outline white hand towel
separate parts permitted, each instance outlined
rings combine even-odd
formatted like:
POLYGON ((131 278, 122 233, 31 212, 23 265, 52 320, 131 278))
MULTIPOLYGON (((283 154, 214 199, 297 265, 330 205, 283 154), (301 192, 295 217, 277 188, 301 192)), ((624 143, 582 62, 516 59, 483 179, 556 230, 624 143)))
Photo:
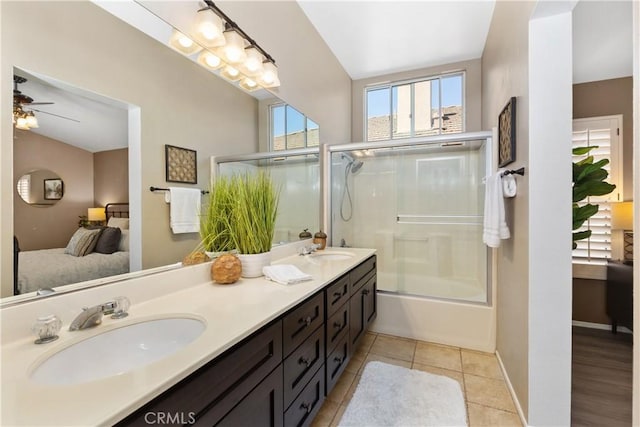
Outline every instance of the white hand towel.
POLYGON ((508 239, 510 236, 510 232, 506 224, 502 184, 500 172, 486 178, 484 216, 484 221, 483 242, 488 246, 494 248, 499 247, 501 239, 508 239))
POLYGON ((198 189, 176 187, 169 187, 169 191, 165 193, 165 201, 170 204, 170 226, 174 234, 189 233, 198 233, 200 229, 201 191, 198 189))
POLYGON ((287 285, 301 282, 311 280, 313 279, 311 275, 304 273, 295 266, 287 264, 282 264, 263 267, 263 273, 266 279, 287 285))

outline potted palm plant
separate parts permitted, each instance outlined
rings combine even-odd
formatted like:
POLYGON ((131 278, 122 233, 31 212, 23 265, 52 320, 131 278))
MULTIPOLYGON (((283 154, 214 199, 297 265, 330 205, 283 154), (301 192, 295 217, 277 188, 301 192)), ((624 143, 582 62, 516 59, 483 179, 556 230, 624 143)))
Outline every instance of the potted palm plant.
POLYGON ((232 247, 237 251, 242 264, 242 277, 258 277, 262 275, 262 267, 270 264, 270 254, 275 228, 279 196, 279 190, 273 183, 269 174, 263 171, 251 174, 235 175, 230 179, 231 192, 234 200, 228 216, 227 226, 232 247))
POLYGON ((578 203, 591 196, 602 196, 610 193, 617 187, 605 181, 608 176, 608 172, 603 168, 609 163, 609 159, 604 159, 594 162, 594 156, 589 154, 591 150, 598 148, 598 146, 591 146, 589 147, 577 147, 573 149, 573 155, 578 156, 587 155, 581 160, 573 163, 573 202, 572 206, 573 222, 573 250, 577 247, 577 241, 590 237, 592 232, 591 230, 576 231, 592 216, 598 212, 600 206, 590 203, 580 204, 578 203))

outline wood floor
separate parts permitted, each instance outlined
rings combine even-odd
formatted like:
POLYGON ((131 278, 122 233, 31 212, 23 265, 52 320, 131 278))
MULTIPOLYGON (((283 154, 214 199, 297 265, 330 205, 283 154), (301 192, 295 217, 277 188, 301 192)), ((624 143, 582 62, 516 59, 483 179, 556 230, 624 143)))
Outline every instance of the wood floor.
POLYGON ((621 333, 613 334, 610 331, 573 327, 572 376, 572 426, 599 426, 614 427, 621 426, 630 427, 632 422, 632 334, 621 333))

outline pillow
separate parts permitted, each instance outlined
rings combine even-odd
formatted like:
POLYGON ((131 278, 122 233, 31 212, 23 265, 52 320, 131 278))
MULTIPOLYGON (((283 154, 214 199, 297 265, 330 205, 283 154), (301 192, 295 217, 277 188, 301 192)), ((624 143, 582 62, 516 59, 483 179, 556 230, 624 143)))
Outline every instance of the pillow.
POLYGON ((110 227, 117 227, 121 229, 122 230, 128 230, 129 228, 129 218, 125 218, 111 217, 108 221, 107 226, 110 227))
POLYGON ((95 247, 94 252, 98 253, 107 254, 111 254, 117 251, 120 243, 121 237, 122 232, 120 228, 114 227, 106 227, 99 236, 96 243, 95 247))
POLYGON ((87 255, 93 251, 99 236, 102 230, 100 229, 95 229, 91 230, 83 228, 79 228, 72 236, 65 250, 65 254, 67 254, 78 257, 87 255))
POLYGON ((121 236, 118 248, 118 251, 122 251, 127 252, 129 251, 129 230, 122 230, 121 232, 121 236))

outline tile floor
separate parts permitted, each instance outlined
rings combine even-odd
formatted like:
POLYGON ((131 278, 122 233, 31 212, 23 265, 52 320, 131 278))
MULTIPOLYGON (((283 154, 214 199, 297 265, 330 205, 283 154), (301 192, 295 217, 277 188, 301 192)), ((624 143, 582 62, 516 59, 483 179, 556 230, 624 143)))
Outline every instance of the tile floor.
POLYGON ((522 426, 512 399, 502 376, 497 359, 494 354, 480 352, 426 342, 379 334, 367 333, 339 381, 325 401, 311 427, 325 427, 337 425, 355 390, 366 362, 375 360, 450 377, 458 381, 463 391, 467 408, 468 425, 472 427, 485 426, 522 426))

